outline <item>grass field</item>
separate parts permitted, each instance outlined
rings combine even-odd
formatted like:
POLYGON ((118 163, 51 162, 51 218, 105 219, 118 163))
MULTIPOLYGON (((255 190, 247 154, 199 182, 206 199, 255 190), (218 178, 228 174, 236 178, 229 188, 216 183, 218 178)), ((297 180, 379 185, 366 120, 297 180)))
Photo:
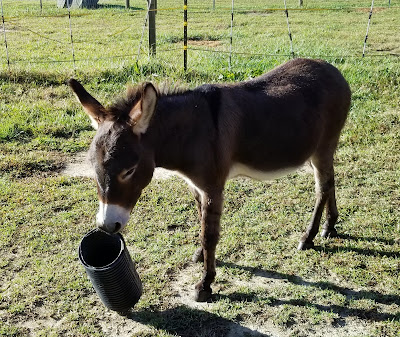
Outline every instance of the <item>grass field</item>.
MULTIPOLYGON (((272 9, 282 8, 284 2, 256 0, 253 6, 237 0, 234 25, 232 69, 228 68, 231 1, 216 1, 216 10, 212 11, 212 1, 192 1, 193 12, 189 12, 189 38, 188 73, 182 71, 182 13, 173 0, 159 1, 160 11, 157 15, 158 57, 149 59, 144 42, 138 65, 135 64, 145 13, 145 4, 131 0, 132 10, 123 9, 124 1, 100 1, 101 7, 95 10, 71 10, 76 62, 72 61, 67 10, 56 10, 55 1, 43 0, 42 14, 38 2, 3 0, 11 70, 7 66, 5 49, 1 49, 0 96, 0 336, 321 336, 400 336, 400 170, 400 58, 391 54, 400 54, 400 1, 376 1, 365 57, 361 58, 370 3, 366 1, 304 1, 306 11, 289 10, 295 55, 324 58, 339 68, 349 82, 353 91, 351 111, 336 154, 337 199, 340 216, 338 223, 339 238, 327 240, 316 238, 316 250, 296 251, 297 243, 311 216, 314 203, 313 176, 301 172, 272 182, 259 182, 243 179, 228 181, 226 188, 221 240, 217 249, 217 278, 213 288, 215 296, 212 303, 196 304, 189 298, 202 266, 188 263, 198 244, 199 227, 194 201, 183 181, 177 178, 153 181, 144 192, 123 234, 144 285, 144 294, 132 313, 124 317, 106 309, 95 294, 77 258, 77 250, 81 237, 93 227, 97 205, 96 186, 91 179, 64 176, 61 171, 75 154, 86 151, 94 134, 87 119, 65 83, 69 77, 76 76, 101 102, 108 103, 125 90, 126 85, 144 80, 177 82, 191 87, 207 82, 238 81, 260 74, 289 59, 290 49, 284 12, 272 9)), ((287 1, 289 8, 298 8, 298 0, 287 1)))

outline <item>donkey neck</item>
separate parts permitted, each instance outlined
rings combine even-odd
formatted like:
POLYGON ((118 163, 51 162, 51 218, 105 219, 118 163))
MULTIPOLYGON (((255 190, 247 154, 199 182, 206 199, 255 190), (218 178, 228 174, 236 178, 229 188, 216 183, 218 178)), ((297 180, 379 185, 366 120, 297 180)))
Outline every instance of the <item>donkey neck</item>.
POLYGON ((208 117, 210 111, 208 101, 202 94, 196 91, 188 91, 180 94, 161 96, 160 98, 148 132, 154 152, 154 158, 156 167, 163 167, 168 169, 180 171, 184 173, 190 171, 192 167, 198 163, 198 157, 204 150, 204 143, 210 140, 215 135, 215 126, 208 117))

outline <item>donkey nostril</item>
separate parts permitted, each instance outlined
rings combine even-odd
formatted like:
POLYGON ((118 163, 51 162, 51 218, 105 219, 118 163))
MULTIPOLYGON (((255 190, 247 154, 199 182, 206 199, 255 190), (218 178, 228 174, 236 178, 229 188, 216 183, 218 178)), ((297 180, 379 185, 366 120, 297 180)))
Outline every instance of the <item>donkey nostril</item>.
POLYGON ((115 232, 118 232, 121 228, 122 227, 121 223, 117 222, 115 224, 115 232))

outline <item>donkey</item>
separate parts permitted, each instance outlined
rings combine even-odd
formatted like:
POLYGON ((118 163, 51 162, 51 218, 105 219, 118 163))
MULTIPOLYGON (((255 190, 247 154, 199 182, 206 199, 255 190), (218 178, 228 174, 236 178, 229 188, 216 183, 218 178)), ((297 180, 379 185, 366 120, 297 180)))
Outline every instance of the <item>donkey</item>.
POLYGON ((99 228, 111 233, 119 232, 127 224, 130 212, 136 203, 143 189, 150 183, 155 167, 162 167, 179 172, 186 180, 194 195, 201 223, 201 247, 194 254, 193 261, 203 261, 204 266, 202 278, 195 286, 195 300, 208 302, 212 293, 211 284, 216 276, 215 261, 215 252, 220 233, 220 219, 222 211, 224 185, 228 178, 244 176, 260 179, 272 179, 296 170, 306 162, 310 162, 314 172, 315 180, 316 202, 310 223, 298 246, 300 250, 313 248, 313 240, 318 232, 323 211, 326 207, 326 218, 321 235, 326 238, 336 236, 335 223, 338 217, 335 194, 333 159, 340 133, 345 123, 350 105, 351 93, 347 82, 336 68, 324 61, 298 58, 290 61, 259 77, 234 84, 205 84, 194 89, 177 92, 162 92, 150 83, 146 82, 128 90, 127 96, 106 108, 88 93, 80 83, 73 79, 68 82, 97 131, 89 150, 89 158, 95 170, 100 208, 96 217, 99 228))

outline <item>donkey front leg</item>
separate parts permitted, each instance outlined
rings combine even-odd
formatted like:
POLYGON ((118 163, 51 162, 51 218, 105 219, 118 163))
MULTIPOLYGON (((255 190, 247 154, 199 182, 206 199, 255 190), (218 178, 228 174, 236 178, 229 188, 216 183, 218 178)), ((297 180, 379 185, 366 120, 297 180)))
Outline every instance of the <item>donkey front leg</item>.
POLYGON ((202 302, 208 301, 211 297, 212 292, 211 285, 215 278, 216 272, 215 253, 220 233, 220 219, 222 211, 223 198, 221 190, 210 193, 205 193, 202 195, 201 210, 202 219, 201 220, 201 241, 203 253, 203 266, 204 266, 202 279, 195 285, 195 301, 202 302))
MULTIPOLYGON (((198 215, 201 224, 202 220, 202 195, 200 191, 193 185, 189 184, 189 188, 193 195, 195 199, 198 215)), ((203 262, 204 260, 203 252, 203 248, 201 245, 194 253, 192 257, 192 262, 196 263, 199 262, 203 262)))

